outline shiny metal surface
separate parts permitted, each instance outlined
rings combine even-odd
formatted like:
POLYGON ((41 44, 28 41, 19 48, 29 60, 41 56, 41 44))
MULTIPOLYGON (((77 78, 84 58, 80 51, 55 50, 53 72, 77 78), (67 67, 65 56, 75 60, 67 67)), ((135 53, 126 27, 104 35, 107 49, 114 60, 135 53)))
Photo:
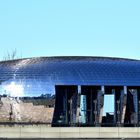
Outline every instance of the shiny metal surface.
POLYGON ((16 60, 10 61, 0 62, 0 94, 11 94, 12 96, 37 96, 48 93, 50 94, 54 94, 54 85, 113 85, 140 86, 140 61, 136 60, 125 59, 115 58, 93 57, 44 57, 40 58, 35 58, 16 60), (11 86, 13 91, 10 92, 11 86), (14 95, 16 90, 18 93, 14 95))

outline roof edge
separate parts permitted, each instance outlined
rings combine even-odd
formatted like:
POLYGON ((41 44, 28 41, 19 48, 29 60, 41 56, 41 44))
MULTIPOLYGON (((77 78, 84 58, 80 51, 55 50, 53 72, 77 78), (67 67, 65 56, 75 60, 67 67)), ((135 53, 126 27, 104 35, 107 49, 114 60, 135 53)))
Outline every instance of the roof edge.
POLYGON ((30 60, 34 60, 35 58, 35 60, 50 59, 54 60, 56 59, 59 60, 57 59, 62 60, 76 60, 89 59, 93 59, 97 60, 95 59, 105 60, 103 59, 108 60, 120 60, 129 61, 127 60, 132 61, 140 61, 140 60, 136 59, 125 58, 117 57, 112 57, 98 56, 42 56, 40 57, 33 57, 23 58, 10 60, 6 60, 0 61, 0 63, 11 62, 15 62, 23 60, 28 60, 26 59, 30 60))

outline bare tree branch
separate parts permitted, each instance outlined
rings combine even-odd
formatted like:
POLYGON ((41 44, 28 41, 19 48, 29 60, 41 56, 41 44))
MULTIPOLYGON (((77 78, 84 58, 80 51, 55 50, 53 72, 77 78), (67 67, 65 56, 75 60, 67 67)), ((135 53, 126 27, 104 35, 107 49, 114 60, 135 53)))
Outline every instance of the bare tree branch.
POLYGON ((17 52, 16 47, 15 49, 9 52, 8 50, 6 54, 3 58, 4 61, 17 59, 22 58, 22 56, 18 57, 17 54, 17 52))

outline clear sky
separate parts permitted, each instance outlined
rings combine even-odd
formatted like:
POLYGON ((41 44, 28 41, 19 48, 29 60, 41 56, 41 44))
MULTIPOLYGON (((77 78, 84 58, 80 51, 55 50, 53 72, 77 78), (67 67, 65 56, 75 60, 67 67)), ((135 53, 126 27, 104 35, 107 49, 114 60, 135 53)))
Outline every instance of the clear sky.
POLYGON ((7 51, 11 51, 16 47, 19 56, 25 57, 48 56, 65 56, 69 55, 80 56, 100 56, 123 57, 140 59, 140 0, 0 0, 0 59, 3 58, 7 51))

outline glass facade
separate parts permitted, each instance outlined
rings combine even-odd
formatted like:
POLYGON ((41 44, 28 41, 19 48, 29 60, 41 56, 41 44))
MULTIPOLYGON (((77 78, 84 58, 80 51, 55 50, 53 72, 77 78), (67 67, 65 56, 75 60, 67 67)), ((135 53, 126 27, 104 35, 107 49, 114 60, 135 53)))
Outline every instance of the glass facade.
POLYGON ((137 123, 139 119, 139 104, 140 70, 140 61, 136 60, 125 59, 115 58, 93 57, 42 57, 40 58, 34 58, 17 60, 7 61, 0 62, 0 122, 13 122, 36 123, 53 123, 53 126, 65 125, 69 126, 74 125, 78 123, 82 124, 92 124, 92 126, 96 126, 103 121, 103 113, 106 108, 104 105, 106 96, 102 94, 101 86, 110 87, 112 88, 107 89, 106 93, 111 90, 116 90, 114 97, 113 103, 114 109, 114 121, 119 123, 128 122, 133 122, 137 123), (135 95, 129 93, 124 97, 122 90, 124 86, 128 87, 133 90, 137 90, 135 95), (133 101, 134 105, 126 107, 127 108, 123 107, 128 104, 129 101, 133 101), (125 112, 122 117, 118 117, 123 111, 125 112), (130 121, 137 117, 137 121, 130 121), (127 114, 132 117, 127 118, 126 115, 127 114), (128 112, 130 108, 131 112, 128 112), (80 86, 80 90, 78 89, 80 86))

